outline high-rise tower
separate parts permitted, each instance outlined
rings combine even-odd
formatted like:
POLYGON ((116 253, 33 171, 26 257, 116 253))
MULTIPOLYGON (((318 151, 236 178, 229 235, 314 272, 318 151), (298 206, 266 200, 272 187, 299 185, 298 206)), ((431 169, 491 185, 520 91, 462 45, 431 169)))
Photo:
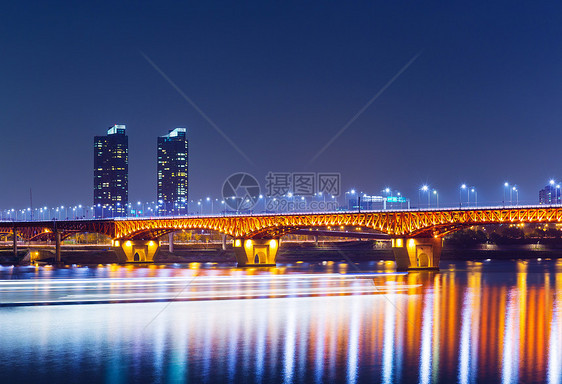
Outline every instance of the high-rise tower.
POLYGON ((114 125, 108 129, 106 136, 95 136, 94 143, 94 209, 96 218, 126 216, 128 200, 128 138, 125 125, 114 125))
POLYGON ((188 190, 188 141, 186 135, 186 128, 177 128, 171 131, 166 135, 158 137, 158 144, 157 185, 157 197, 159 205, 159 212, 162 214, 183 214, 187 213, 188 190))

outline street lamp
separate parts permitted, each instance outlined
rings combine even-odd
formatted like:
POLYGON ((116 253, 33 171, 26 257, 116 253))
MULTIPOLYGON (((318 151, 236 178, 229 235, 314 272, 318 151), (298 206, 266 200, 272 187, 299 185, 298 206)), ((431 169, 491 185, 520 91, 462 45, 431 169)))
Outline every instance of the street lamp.
MULTIPOLYGON (((463 183, 460 187, 459 192, 459 205, 462 209, 462 191, 466 189, 467 188, 466 184, 463 183)), ((467 204, 468 206, 468 202, 467 200, 467 204)))
MULTIPOLYGON (((264 202, 263 206, 264 208, 263 207, 263 212, 266 212, 266 200, 263 199, 265 198, 264 197, 261 193, 258 197, 259 201, 260 200, 264 200, 264 202)), ((256 207, 258 207, 258 203, 256 203, 256 207)))
MULTIPOLYGON (((423 185, 420 189, 420 191, 427 192, 428 192, 428 209, 430 206, 430 200, 429 187, 427 185, 423 185)), ((420 193, 422 192, 419 192, 419 200, 421 200, 420 193)))
MULTIPOLYGON (((554 179, 550 179, 549 181, 550 189, 550 201, 551 205, 553 203, 552 194, 553 190, 555 193, 554 184, 555 186, 555 181, 554 179)), ((556 198, 555 196, 555 200, 556 202, 556 198)))
POLYGON ((557 184, 554 179, 550 179, 549 183, 550 185, 550 204, 559 204, 560 202, 560 184, 557 184), (552 196, 554 192, 554 199, 552 196))
POLYGON ((475 187, 471 187, 471 190, 470 191, 475 194, 475 207, 477 207, 477 192, 475 187))
POLYGON ((348 193, 350 195, 355 195, 355 190, 353 189, 350 191, 348 191, 344 193, 344 199, 346 200, 345 204, 346 203, 348 207, 348 211, 349 209, 349 204, 350 202, 347 197, 348 193))
POLYGON ((436 207, 439 208, 439 196, 437 190, 434 189, 433 192, 434 196, 435 194, 436 200, 436 207))
POLYGON ((518 190, 517 186, 513 186, 512 191, 516 193, 516 205, 518 205, 518 190))
POLYGON ((214 208, 213 201, 209 196, 208 198, 207 196, 206 201, 211 203, 211 214, 215 213, 214 212, 214 208))
MULTIPOLYGON (((506 189, 510 188, 509 187, 509 183, 507 182, 505 182, 504 185, 504 195, 503 204, 505 207, 506 193, 506 189)), ((510 197, 511 195, 511 189, 510 191, 510 197)))

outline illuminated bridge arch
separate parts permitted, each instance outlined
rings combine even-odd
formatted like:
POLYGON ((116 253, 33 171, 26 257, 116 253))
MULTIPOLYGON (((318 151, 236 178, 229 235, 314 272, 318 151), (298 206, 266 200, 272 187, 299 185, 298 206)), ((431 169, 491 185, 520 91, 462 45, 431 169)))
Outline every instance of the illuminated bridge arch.
POLYGON ((439 238, 457 230, 475 225, 562 222, 562 207, 523 207, 464 209, 409 210, 395 211, 339 212, 322 213, 278 214, 201 217, 85 220, 32 222, 0 222, 0 233, 11 233, 15 225, 19 236, 27 240, 53 238, 55 230, 60 233, 62 238, 78 233, 99 233, 114 239, 153 240, 172 231, 187 230, 211 230, 237 238, 253 238, 257 239, 278 238, 295 230, 341 226, 359 227, 394 237, 439 238))
POLYGON ((166 218, 148 219, 116 220, 114 223, 114 238, 117 239, 143 240, 154 239, 171 232, 183 230, 211 230, 235 237, 236 218, 232 217, 197 217, 195 218, 166 218))
POLYGON ((378 211, 349 213, 303 214, 263 215, 240 217, 240 221, 234 231, 235 236, 261 238, 277 237, 297 229, 336 226, 350 226, 368 229, 394 237, 442 237, 452 232, 468 227, 476 225, 562 222, 562 207, 512 207, 497 209, 488 208, 480 209, 442 209, 428 210, 378 211))

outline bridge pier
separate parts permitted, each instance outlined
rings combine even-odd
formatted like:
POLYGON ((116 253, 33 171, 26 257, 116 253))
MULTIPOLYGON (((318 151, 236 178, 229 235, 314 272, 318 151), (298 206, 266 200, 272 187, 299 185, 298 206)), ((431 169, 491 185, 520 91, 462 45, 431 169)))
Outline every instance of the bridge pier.
POLYGON ((17 240, 17 233, 16 228, 14 225, 13 232, 13 249, 14 257, 17 257, 18 253, 17 240))
POLYGON ((119 262, 153 262, 159 250, 159 242, 156 240, 113 240, 113 247, 118 256, 119 262))
POLYGON ((392 246, 396 262, 397 271, 420 270, 438 270, 442 246, 442 239, 433 237, 429 238, 409 238, 392 238, 392 246))
POLYGON ((174 236, 174 232, 170 232, 168 235, 168 249, 169 253, 173 253, 174 251, 174 245, 173 240, 174 236))
POLYGON ((278 239, 248 239, 238 238, 234 240, 234 249, 237 262, 239 267, 252 266, 276 266, 276 257, 278 252, 280 240, 278 239))
POLYGON ((61 234, 59 231, 55 231, 55 262, 56 264, 60 264, 62 262, 61 255, 61 234))

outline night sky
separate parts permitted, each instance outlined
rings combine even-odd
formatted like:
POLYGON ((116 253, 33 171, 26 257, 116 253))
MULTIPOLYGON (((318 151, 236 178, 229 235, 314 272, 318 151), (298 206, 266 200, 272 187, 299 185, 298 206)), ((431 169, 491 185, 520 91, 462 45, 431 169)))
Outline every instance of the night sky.
POLYGON ((126 124, 129 138, 129 201, 156 200, 156 138, 176 127, 187 127, 190 144, 190 198, 219 197, 224 179, 236 171, 250 172, 263 184, 268 171, 294 172, 307 171, 341 172, 343 187, 378 195, 388 185, 417 201, 419 187, 425 183, 438 190, 441 203, 458 204, 460 183, 477 186, 479 202, 501 202, 504 181, 519 185, 521 202, 538 203, 538 191, 552 178, 562 181, 559 157, 562 134, 562 2, 441 2, 432 5, 427 2, 237 2, 78 2, 66 5, 50 2, 4 2, 0 7, 0 120, 1 144, 0 209, 29 207, 29 187, 33 190, 34 205, 92 204, 94 135, 103 135, 111 124, 126 124), (311 158, 415 56, 412 64, 312 163, 311 158), (147 61, 145 55, 231 139, 251 161, 239 154, 191 104, 147 61))

